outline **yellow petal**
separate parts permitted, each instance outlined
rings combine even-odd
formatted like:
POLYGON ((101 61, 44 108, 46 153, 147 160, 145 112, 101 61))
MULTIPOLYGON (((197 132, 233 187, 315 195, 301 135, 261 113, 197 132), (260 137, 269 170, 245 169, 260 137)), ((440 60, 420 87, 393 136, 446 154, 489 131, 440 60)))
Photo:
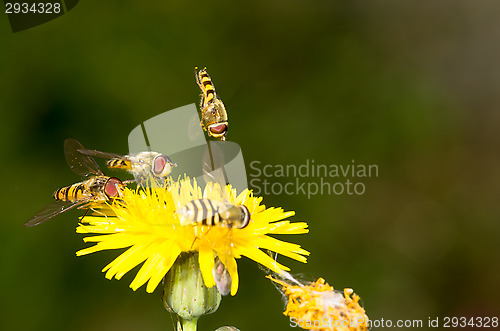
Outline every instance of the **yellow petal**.
POLYGON ((214 255, 213 250, 209 249, 200 249, 199 254, 199 260, 200 268, 206 287, 209 288, 215 285, 215 282, 213 278, 213 274, 212 271, 214 267, 214 255))

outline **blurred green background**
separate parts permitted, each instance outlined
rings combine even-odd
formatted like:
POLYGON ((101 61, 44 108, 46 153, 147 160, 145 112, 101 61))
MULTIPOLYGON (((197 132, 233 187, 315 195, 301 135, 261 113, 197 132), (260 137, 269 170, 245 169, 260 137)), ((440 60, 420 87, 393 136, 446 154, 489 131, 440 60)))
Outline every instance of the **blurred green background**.
MULTIPOLYGON (((38 227, 26 229, 21 225, 50 200, 53 190, 79 180, 66 165, 62 149, 64 138, 77 137, 86 147, 126 154, 128 132, 141 122, 168 110, 200 100, 193 75, 193 66, 206 66, 229 113, 230 125, 228 139, 241 145, 247 166, 254 160, 267 164, 302 164, 311 159, 317 164, 378 164, 379 177, 360 180, 366 184, 365 195, 264 195, 264 204, 297 211, 293 220, 309 222, 309 235, 279 237, 300 244, 312 253, 306 265, 282 257, 280 261, 309 281, 321 276, 336 288, 352 287, 362 298, 368 314, 372 319, 424 319, 448 316, 500 316, 499 254, 500 214, 500 38, 498 1, 308 1, 302 0, 173 2, 108 1, 84 0, 68 13, 44 25, 12 34, 6 14, 0 15, 0 85, 2 200, 0 329, 6 330, 172 330, 171 322, 160 301, 159 292, 146 295, 144 287, 135 292, 128 288, 137 268, 120 281, 107 281, 100 270, 120 252, 104 252, 77 258, 74 252, 86 246, 74 230, 79 212, 72 211, 38 227)), ((200 330, 213 330, 222 325, 234 325, 243 330, 289 330, 281 297, 252 260, 239 260, 240 286, 237 296, 224 299, 218 313, 200 318, 200 330)), ((270 178, 275 182, 288 182, 291 178, 270 178)))

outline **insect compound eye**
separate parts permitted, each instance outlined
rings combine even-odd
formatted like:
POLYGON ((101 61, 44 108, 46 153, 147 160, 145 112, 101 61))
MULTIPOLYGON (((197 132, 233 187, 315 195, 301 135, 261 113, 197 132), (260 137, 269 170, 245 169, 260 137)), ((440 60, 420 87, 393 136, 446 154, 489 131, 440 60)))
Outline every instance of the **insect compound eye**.
POLYGON ((210 132, 213 134, 219 135, 225 133, 227 130, 227 125, 225 124, 221 124, 217 125, 214 125, 210 127, 210 132))
POLYGON ((105 193, 106 194, 108 198, 114 198, 118 196, 119 194, 119 188, 122 184, 121 180, 117 179, 119 178, 112 177, 106 182, 104 189, 105 193))
POLYGON ((153 173, 157 175, 161 175, 167 163, 167 160, 165 156, 163 155, 159 155, 155 157, 153 161, 153 173))
POLYGON ((176 166, 168 157, 162 154, 157 156, 156 156, 153 161, 152 168, 153 173, 158 176, 163 177, 165 177, 170 174, 172 170, 172 166, 176 166))
POLYGON ((245 205, 241 205, 240 207, 242 212, 242 217, 241 224, 239 227, 240 229, 244 228, 249 225, 250 219, 250 213, 248 209, 245 205))

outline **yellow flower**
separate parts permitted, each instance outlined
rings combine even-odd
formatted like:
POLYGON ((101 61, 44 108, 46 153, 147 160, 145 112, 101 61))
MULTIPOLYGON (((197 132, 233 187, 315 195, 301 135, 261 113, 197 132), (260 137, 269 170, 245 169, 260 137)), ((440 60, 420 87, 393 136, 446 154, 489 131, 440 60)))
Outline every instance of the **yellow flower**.
POLYGON ((136 266, 144 262, 130 286, 134 291, 147 282, 146 292, 153 292, 181 252, 199 252, 199 262, 205 285, 211 288, 215 283, 212 272, 215 256, 219 257, 231 276, 231 295, 235 295, 238 288, 238 277, 236 259, 245 256, 261 264, 279 274, 290 269, 278 263, 260 249, 269 250, 305 263, 308 252, 298 245, 278 240, 267 235, 272 234, 302 234, 308 232, 307 222, 291 223, 283 219, 293 216, 295 212, 285 212, 280 208, 267 208, 261 204, 262 198, 256 197, 247 189, 237 195, 230 185, 221 190, 218 184, 208 183, 203 192, 196 182, 187 179, 171 182, 169 188, 140 188, 136 190, 125 189, 122 198, 110 204, 94 206, 94 215, 84 217, 76 230, 79 233, 102 235, 84 237, 84 242, 94 242, 98 244, 75 253, 79 256, 103 250, 129 248, 103 269, 108 279, 119 279, 136 266), (219 201, 225 198, 233 205, 245 205, 252 216, 249 225, 241 229, 219 225, 205 226, 198 224, 181 225, 177 211, 178 207, 192 200, 202 198, 219 201))
POLYGON ((309 285, 303 285, 287 273, 288 277, 295 285, 290 282, 281 281, 268 276, 267 277, 282 286, 282 290, 288 299, 286 309, 283 314, 290 317, 291 322, 304 329, 338 331, 361 331, 368 330, 368 318, 364 310, 359 303, 360 297, 354 293, 352 289, 344 289, 343 294, 336 291, 321 278, 309 285))

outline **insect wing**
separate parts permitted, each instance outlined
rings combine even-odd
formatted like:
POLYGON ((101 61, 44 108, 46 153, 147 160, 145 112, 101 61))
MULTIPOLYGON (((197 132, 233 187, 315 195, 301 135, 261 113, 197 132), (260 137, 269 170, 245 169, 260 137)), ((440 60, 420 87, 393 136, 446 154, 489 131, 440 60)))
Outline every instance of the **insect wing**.
POLYGON ((97 164, 91 156, 83 154, 78 150, 85 150, 84 146, 80 142, 75 139, 66 139, 64 143, 64 148, 66 160, 68 164, 72 171, 79 175, 83 176, 87 176, 91 174, 96 175, 104 175, 97 164))
POLYGON ((73 202, 75 201, 66 201, 58 200, 53 203, 47 206, 36 213, 31 219, 24 223, 24 227, 31 227, 37 225, 46 221, 66 211, 81 205, 87 202, 86 200, 79 201, 73 202))
POLYGON ((225 164, 224 154, 222 148, 215 142, 209 142, 205 150, 202 167, 203 177, 208 187, 215 191, 219 190, 219 194, 214 194, 214 196, 220 196, 221 200, 216 200, 219 214, 234 206, 230 202, 227 188, 228 182, 224 166, 225 164), (211 186, 207 184, 212 182, 211 186))
POLYGON ((195 79, 197 84, 203 92, 203 85, 202 85, 199 77, 200 73, 203 70, 198 70, 198 67, 195 67, 194 70, 195 75, 195 79))
POLYGON ((95 150, 83 149, 78 149, 78 152, 89 156, 93 156, 101 158, 109 159, 118 158, 124 158, 124 156, 119 154, 103 152, 95 150))
POLYGON ((219 184, 220 188, 225 199, 227 199, 227 193, 226 189, 225 189, 228 183, 225 172, 224 165, 224 155, 222 149, 215 143, 209 142, 206 148, 203 157, 202 171, 204 180, 208 185, 211 181, 212 185, 219 184))

